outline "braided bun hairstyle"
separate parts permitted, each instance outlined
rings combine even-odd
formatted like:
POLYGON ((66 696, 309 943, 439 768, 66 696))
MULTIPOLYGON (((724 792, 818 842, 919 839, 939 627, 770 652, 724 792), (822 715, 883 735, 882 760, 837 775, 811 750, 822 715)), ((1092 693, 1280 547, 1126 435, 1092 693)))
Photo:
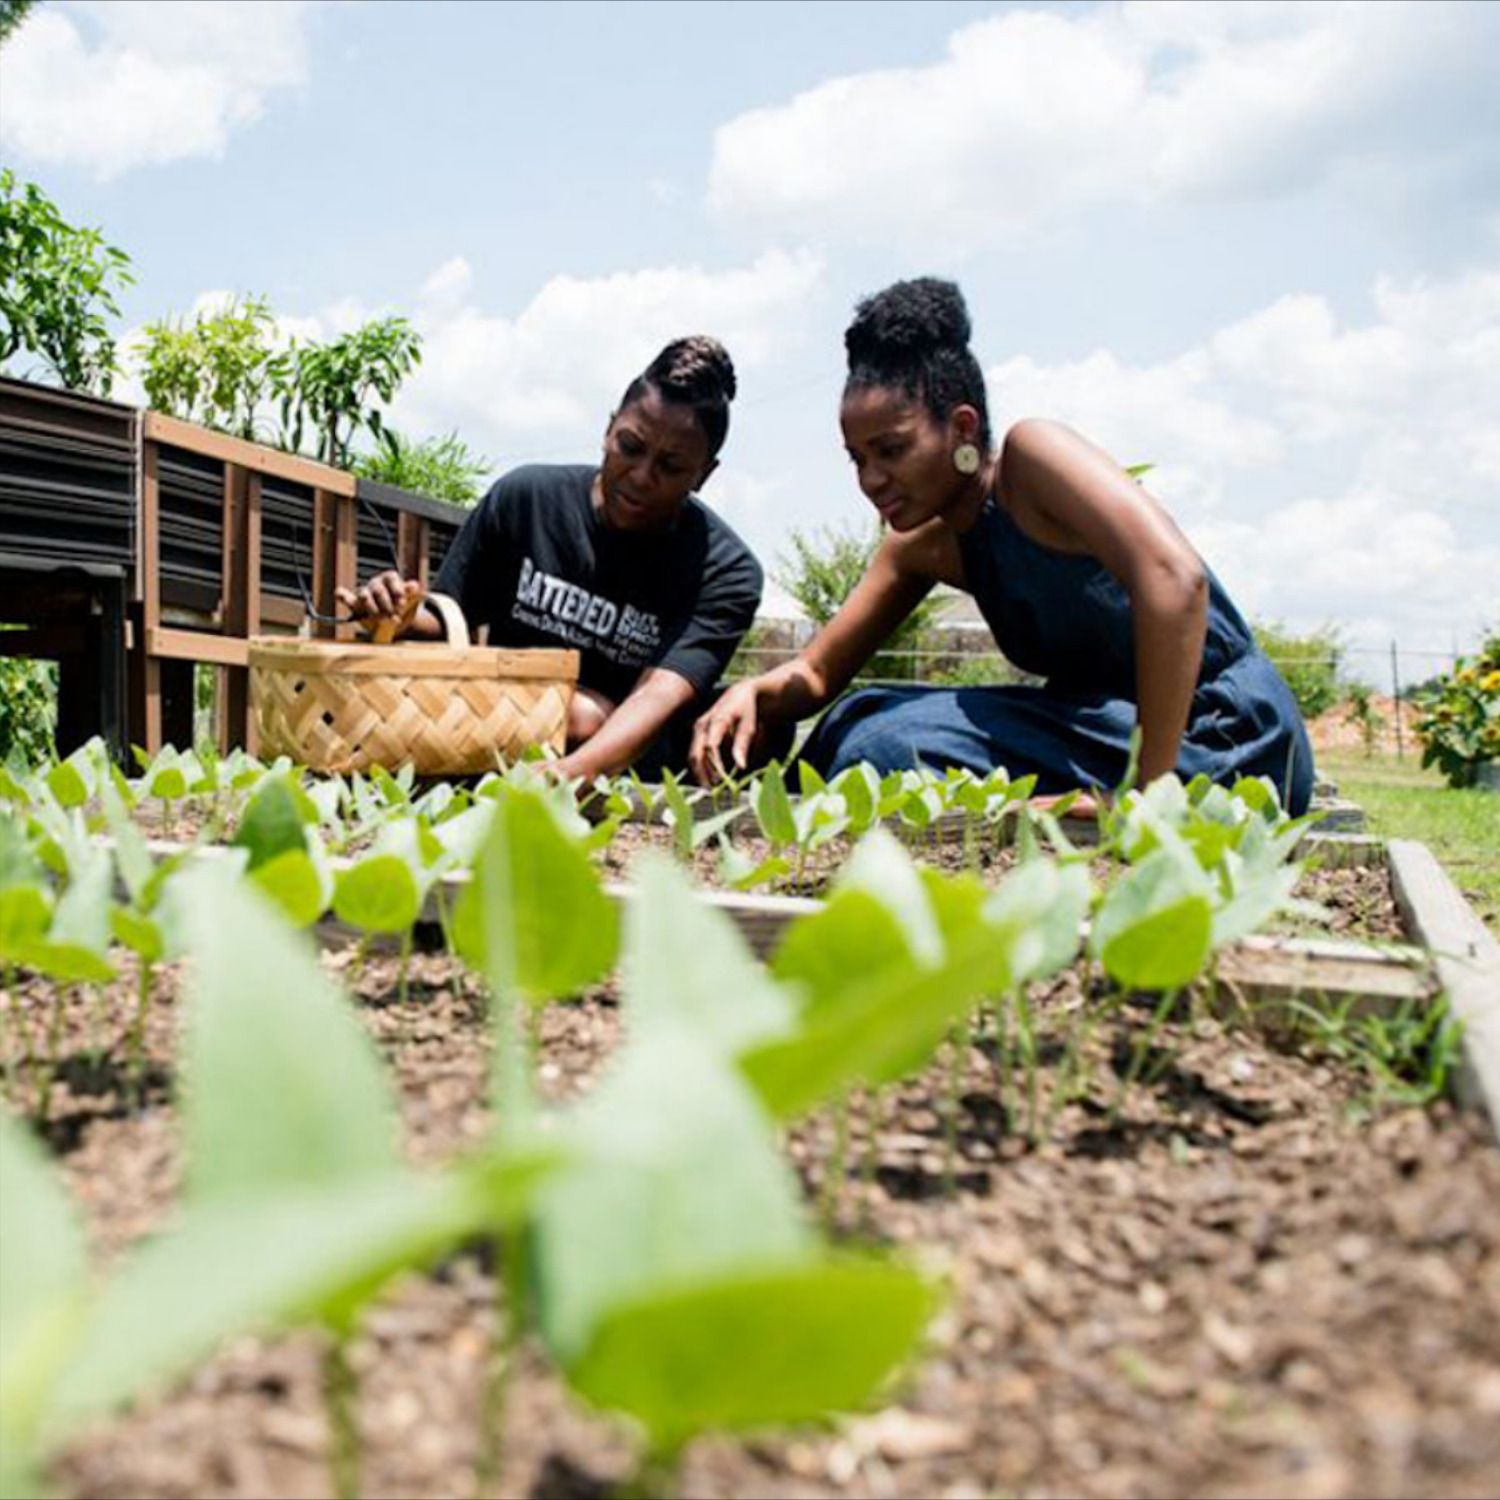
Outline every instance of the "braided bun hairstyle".
POLYGON ((959 403, 974 406, 980 415, 979 447, 988 451, 991 439, 984 376, 969 346, 971 323, 962 293, 955 283, 930 277, 898 282, 861 301, 844 336, 849 366, 845 392, 871 387, 893 389, 922 402, 940 423, 959 403))
POLYGON ((666 345, 641 374, 631 382, 620 402, 621 409, 653 390, 665 401, 692 407, 708 441, 710 458, 716 456, 728 433, 729 407, 738 387, 730 355, 721 343, 705 334, 680 338, 666 345))

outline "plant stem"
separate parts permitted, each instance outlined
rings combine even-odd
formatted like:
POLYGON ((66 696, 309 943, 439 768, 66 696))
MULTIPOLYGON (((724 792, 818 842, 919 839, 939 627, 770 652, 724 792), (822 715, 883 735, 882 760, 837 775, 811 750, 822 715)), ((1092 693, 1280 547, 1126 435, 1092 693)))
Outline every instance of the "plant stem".
POLYGON ((349 987, 351 991, 357 991, 365 966, 370 934, 366 932, 361 934, 357 940, 353 959, 350 966, 349 981, 349 987))
POLYGON ((867 1115, 866 1137, 860 1166, 861 1214, 862 1225, 867 1232, 873 1227, 874 1212, 873 1197, 879 1159, 879 1132, 884 1115, 885 1095, 877 1089, 866 1091, 867 1115))
POLYGON ((950 1028, 948 1040, 948 1065, 946 1074, 944 1120, 944 1197, 950 1200, 955 1196, 957 1187, 958 1126, 958 1099, 967 1049, 968 1031, 966 1026, 950 1028))
POLYGON ((680 1447, 662 1451, 646 1451, 634 1475, 616 1491, 619 1500, 676 1500, 680 1493, 680 1447))
POLYGON ((1179 995, 1178 990, 1169 990, 1164 992, 1153 1011, 1152 1017, 1144 1034, 1138 1038, 1132 1048, 1131 1058, 1113 1104, 1110 1119, 1112 1125, 1117 1120, 1129 1091, 1135 1084, 1146 1056, 1170 1013, 1179 995))
POLYGON ((145 1037, 151 990, 152 967, 144 958, 138 956, 137 1005, 129 1042, 131 1075, 136 1098, 137 1107, 144 1107, 145 1097, 145 1037))
POLYGON ((413 951, 414 929, 409 928, 402 934, 400 954, 400 964, 398 984, 398 1002, 403 1006, 407 1004, 409 994, 408 983, 409 970, 413 951))
POLYGON ((832 1153, 826 1165, 822 1186, 820 1215, 825 1232, 832 1233, 836 1225, 839 1204, 846 1172, 849 1141, 849 1096, 845 1093, 840 1095, 834 1107, 834 1139, 832 1153))
POLYGON ((1038 1109, 1038 1063, 1036 1039, 1031 1011, 1024 986, 1016 988, 1013 996, 1023 1062, 1026 1070, 1027 1119, 1026 1134, 1033 1145, 1037 1143, 1038 1109))
POLYGON ((342 1330, 330 1333, 323 1357, 323 1380, 330 1432, 330 1463, 336 1500, 357 1500, 360 1487, 360 1439, 357 1416, 358 1381, 348 1359, 349 1335, 342 1330))
MULTIPOLYGON (((510 1380, 522 1336, 528 1293, 526 1249, 520 1233, 503 1235, 497 1259, 494 1310, 496 1339, 481 1405, 481 1425, 476 1463, 476 1495, 482 1498, 498 1486, 504 1450, 504 1415, 510 1380)), ((501 1145, 524 1130, 531 1114, 531 1058, 537 1015, 517 995, 507 990, 493 990, 497 1054, 494 1072, 495 1141, 501 1145)))

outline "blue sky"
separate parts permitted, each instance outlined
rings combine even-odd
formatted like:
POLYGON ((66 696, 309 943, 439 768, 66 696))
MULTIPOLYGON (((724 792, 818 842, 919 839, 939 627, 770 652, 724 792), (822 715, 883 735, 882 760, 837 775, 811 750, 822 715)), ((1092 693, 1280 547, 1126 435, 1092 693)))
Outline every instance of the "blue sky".
POLYGON ((742 390, 723 467, 706 492, 770 563, 791 526, 867 522, 835 428, 843 327, 857 297, 903 275, 948 273, 966 288, 998 426, 1027 414, 1066 419, 1126 462, 1154 461, 1153 485, 1248 611, 1304 628, 1335 621, 1372 670, 1394 634, 1409 652, 1467 647, 1500 613, 1500 65, 1500 5, 1318 4, 738 4, 234 3, 48 0, 0 54, 0 151, 76 219, 97 224, 136 261, 121 330, 233 291, 265 293, 290 330, 324 334, 381 311, 405 312, 424 330, 427 359, 392 415, 417 434, 455 428, 501 468, 528 458, 590 458, 614 395, 668 336, 701 329, 723 336, 739 366, 742 390))

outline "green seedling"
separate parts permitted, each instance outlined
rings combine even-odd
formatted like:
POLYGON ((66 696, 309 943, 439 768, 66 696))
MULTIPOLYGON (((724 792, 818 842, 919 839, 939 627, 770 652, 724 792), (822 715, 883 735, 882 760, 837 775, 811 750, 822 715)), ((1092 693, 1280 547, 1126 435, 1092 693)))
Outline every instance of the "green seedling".
POLYGON ((732 1065, 731 1051, 785 1016, 770 979, 755 974, 742 942, 715 914, 698 909, 679 873, 660 861, 645 870, 626 939, 627 1044, 612 1073, 576 1112, 566 1136, 573 1162, 543 1192, 538 1215, 537 1288, 542 1332, 575 1390, 596 1404, 629 1413, 644 1429, 648 1472, 659 1485, 687 1439, 706 1429, 735 1430, 816 1418, 834 1408, 861 1405, 911 1349, 933 1307, 932 1292, 907 1270, 878 1263, 829 1261, 804 1222, 796 1184, 776 1147, 770 1120, 732 1065), (679 952, 703 952, 696 971, 684 974, 662 935, 686 929, 679 952), (724 977, 731 972, 752 984, 744 1018, 724 977))
MULTIPOLYGON (((241 1328, 313 1321, 346 1340, 362 1307, 397 1270, 422 1264, 486 1223, 516 1221, 550 1157, 496 1157, 439 1176, 419 1177, 399 1164, 391 1092, 373 1048, 306 952, 265 904, 221 865, 183 875, 181 898, 194 976, 183 1062, 188 1179, 184 1211, 176 1228, 134 1250, 103 1289, 91 1288, 65 1206, 34 1153, 15 1143, 16 1126, 0 1120, 0 1191, 7 1231, 0 1254, 0 1416, 9 1463, 28 1473, 78 1426, 174 1375, 241 1328)), ((335 1455, 341 1493, 356 1493, 354 1454, 335 1455)), ((352 1423, 340 1418, 334 1431, 352 1433, 352 1423)))
POLYGON ((701 819, 697 815, 694 806, 704 798, 702 789, 684 790, 681 779, 668 768, 662 773, 661 793, 665 809, 664 819, 672 829, 675 848, 680 858, 689 862, 698 848, 716 838, 742 814, 738 803, 701 819))
MULTIPOLYGON (((494 1009, 496 1040, 492 1090, 496 1107, 496 1140, 507 1150, 528 1133, 535 1115, 528 1029, 521 1010, 576 991, 611 969, 618 947, 617 916, 587 853, 560 824, 555 804, 542 788, 504 787, 495 796, 491 821, 474 866, 473 877, 457 903, 453 923, 455 946, 466 962, 486 976, 494 1009)), ((518 1238, 506 1242, 504 1261, 505 1298, 496 1315, 504 1337, 492 1364, 478 1466, 482 1488, 491 1484, 500 1471, 500 1437, 506 1385, 522 1332, 529 1291, 529 1270, 518 1238)))

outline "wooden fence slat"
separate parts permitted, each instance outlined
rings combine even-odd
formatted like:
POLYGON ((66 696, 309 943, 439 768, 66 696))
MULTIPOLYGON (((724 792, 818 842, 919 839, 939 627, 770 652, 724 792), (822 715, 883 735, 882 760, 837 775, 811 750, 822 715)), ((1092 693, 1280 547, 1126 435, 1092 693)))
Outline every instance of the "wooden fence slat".
POLYGON ((1460 1101, 1467 1106, 1486 1109, 1495 1132, 1500 1135, 1500 945, 1426 846, 1410 840, 1392 840, 1389 847, 1393 894, 1414 939, 1433 951, 1440 983, 1463 1030, 1464 1061, 1455 1085, 1460 1101))

